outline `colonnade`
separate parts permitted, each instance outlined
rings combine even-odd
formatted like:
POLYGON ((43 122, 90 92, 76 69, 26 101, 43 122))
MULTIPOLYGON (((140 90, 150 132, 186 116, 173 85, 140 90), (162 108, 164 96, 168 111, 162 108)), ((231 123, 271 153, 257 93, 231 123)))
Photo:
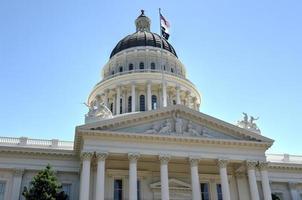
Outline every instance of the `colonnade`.
MULTIPOLYGON (((261 174, 261 178, 264 200, 271 200, 271 192, 267 170, 267 163, 263 162, 247 161, 247 169, 251 196, 251 200, 259 200, 259 193, 257 188, 257 184, 255 172, 255 168, 259 167, 261 174)), ((90 170, 91 160, 94 154, 91 152, 84 152, 82 155, 82 167, 80 185, 80 200, 85 200, 89 199, 90 184, 90 170)), ((104 200, 105 182, 105 161, 108 155, 108 152, 96 153, 97 165, 97 178, 95 187, 96 194, 95 196, 96 200, 104 200)), ((169 181, 168 164, 171 158, 171 156, 167 154, 159 154, 158 158, 160 162, 161 200, 169 200, 169 181)), ((133 200, 137 200, 137 163, 141 155, 138 153, 128 153, 129 165, 129 199, 133 200)), ((190 164, 192 196, 192 200, 202 200, 201 194, 199 173, 198 168, 199 159, 190 157, 188 161, 190 164)), ((228 160, 220 159, 217 162, 217 166, 219 170, 222 192, 223 200, 231 200, 229 183, 227 171, 228 160)))
POLYGON ((113 114, 118 115, 122 113, 141 111, 140 107, 141 105, 140 99, 140 95, 144 95, 144 110, 148 110, 147 111, 161 107, 165 107, 169 105, 176 104, 182 104, 187 106, 195 110, 199 110, 199 103, 197 97, 193 96, 192 92, 188 90, 187 91, 181 90, 180 86, 177 85, 168 87, 167 83, 162 84, 154 83, 151 81, 146 81, 146 83, 139 83, 133 82, 127 85, 117 85, 112 89, 107 89, 103 91, 103 92, 96 96, 95 103, 97 107, 102 101, 105 106, 112 110, 113 114), (152 105, 152 96, 156 96, 156 105, 152 105), (131 97, 131 103, 127 102, 129 101, 128 97, 131 97), (128 107, 131 106, 131 109, 128 107))

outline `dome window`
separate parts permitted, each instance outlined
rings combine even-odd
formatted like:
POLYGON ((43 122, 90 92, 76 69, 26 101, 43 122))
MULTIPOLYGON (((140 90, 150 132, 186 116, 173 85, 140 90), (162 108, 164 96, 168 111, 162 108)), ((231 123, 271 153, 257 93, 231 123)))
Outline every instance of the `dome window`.
POLYGON ((140 95, 140 111, 145 111, 145 96, 144 95, 140 95))
POLYGON ((132 110, 132 96, 129 96, 128 99, 128 112, 131 112, 132 110))
POLYGON ((119 68, 119 72, 123 72, 123 67, 121 65, 119 68))
POLYGON ((142 62, 140 62, 139 67, 139 69, 144 69, 144 63, 142 62))
POLYGON ((155 70, 155 63, 153 61, 151 64, 151 70, 155 70))
POLYGON ((157 96, 156 95, 152 95, 152 110, 156 109, 157 107, 157 96))
POLYGON ((133 64, 131 62, 129 65, 129 71, 133 70, 133 64))

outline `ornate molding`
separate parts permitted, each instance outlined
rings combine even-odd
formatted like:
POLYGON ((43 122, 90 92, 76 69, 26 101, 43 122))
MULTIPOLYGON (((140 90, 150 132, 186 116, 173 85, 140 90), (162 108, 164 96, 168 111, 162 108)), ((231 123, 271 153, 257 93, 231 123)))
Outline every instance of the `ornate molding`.
POLYGON ((270 163, 266 162, 262 162, 264 161, 260 162, 259 162, 258 166, 261 171, 268 170, 268 164, 270 163))
POLYGON ((191 168, 192 167, 198 166, 198 164, 200 160, 199 158, 190 157, 189 160, 191 168))
POLYGON ((217 166, 220 168, 226 168, 227 166, 228 160, 226 159, 218 159, 217 162, 217 166))
POLYGON ((107 156, 108 158, 109 153, 107 152, 96 152, 96 157, 97 161, 102 161, 106 160, 107 156))
POLYGON ((137 162, 138 158, 139 160, 140 154, 141 153, 128 153, 128 158, 130 162, 137 162))
POLYGON ((16 168, 15 170, 14 168, 14 177, 22 177, 24 173, 24 169, 20 169, 16 168))
POLYGON ((258 162, 257 161, 253 161, 249 160, 250 161, 246 161, 246 166, 248 170, 255 170, 258 164, 258 162))
POLYGON ((93 152, 82 152, 81 156, 81 160, 83 161, 86 160, 90 161, 93 155, 93 152))
POLYGON ((163 164, 168 164, 169 160, 170 162, 171 156, 168 154, 161 154, 159 155, 159 159, 162 165, 163 164))

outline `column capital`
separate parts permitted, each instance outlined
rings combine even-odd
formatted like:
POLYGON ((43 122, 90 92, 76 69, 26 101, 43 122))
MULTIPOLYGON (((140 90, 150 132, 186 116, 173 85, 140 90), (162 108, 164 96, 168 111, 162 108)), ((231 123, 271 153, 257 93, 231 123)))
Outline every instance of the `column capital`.
POLYGON ((218 159, 217 162, 217 166, 220 168, 226 168, 227 166, 228 160, 226 159, 218 159))
POLYGON ((256 161, 251 160, 247 160, 246 162, 246 166, 248 170, 255 170, 255 169, 258 164, 258 162, 256 161))
POLYGON ((267 170, 268 166, 269 163, 267 162, 261 161, 263 162, 259 162, 258 166, 261 171, 267 170))
POLYGON ((192 167, 197 166, 198 166, 198 164, 200 160, 199 158, 189 157, 190 166, 192 167))
POLYGON ((171 158, 172 157, 168 154, 161 154, 159 155, 159 159, 161 163, 162 164, 167 164, 171 158))
POLYGON ((128 158, 130 162, 135 162, 139 159, 140 155, 140 153, 136 153, 134 152, 132 153, 128 153, 128 158))
POLYGON ((90 161, 93 155, 93 152, 82 152, 81 155, 81 159, 82 161, 87 160, 89 160, 90 161))
POLYGON ((291 190, 292 189, 297 189, 297 187, 299 183, 297 182, 288 182, 288 184, 291 190))
POLYGON ((107 152, 96 152, 96 157, 98 161, 102 161, 101 160, 103 161, 106 160, 107 156, 108 158, 109 153, 107 152))
POLYGON ((14 173, 13 171, 14 175, 13 173, 14 177, 22 177, 24 173, 24 169, 22 168, 18 168, 14 169, 14 173))

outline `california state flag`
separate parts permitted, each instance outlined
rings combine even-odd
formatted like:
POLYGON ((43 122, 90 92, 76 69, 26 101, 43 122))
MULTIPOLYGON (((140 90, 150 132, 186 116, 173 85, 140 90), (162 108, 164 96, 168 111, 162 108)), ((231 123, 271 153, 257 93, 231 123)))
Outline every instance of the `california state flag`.
POLYGON ((170 25, 168 21, 164 18, 162 14, 160 14, 161 31, 162 36, 167 40, 168 40, 169 36, 169 31, 170 25))

